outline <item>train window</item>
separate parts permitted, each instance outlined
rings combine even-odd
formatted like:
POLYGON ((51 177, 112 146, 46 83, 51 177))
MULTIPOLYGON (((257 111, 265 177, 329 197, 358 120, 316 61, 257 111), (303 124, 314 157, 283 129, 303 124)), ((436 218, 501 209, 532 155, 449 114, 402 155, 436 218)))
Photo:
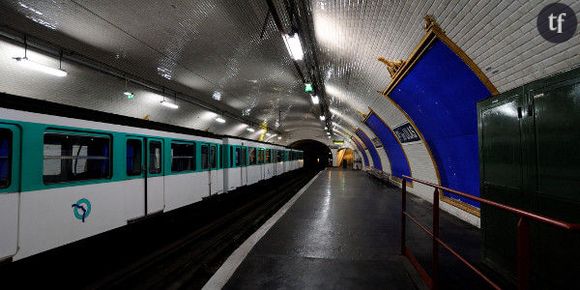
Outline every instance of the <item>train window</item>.
POLYGON ((240 147, 236 147, 236 151, 235 149, 236 155, 236 159, 235 159, 236 161, 235 166, 241 166, 242 164, 242 152, 241 154, 242 149, 240 147))
POLYGON ((281 162, 282 160, 282 151, 278 150, 276 152, 276 162, 281 162))
POLYGON ((162 147, 161 142, 157 141, 151 141, 149 144, 149 173, 152 174, 160 174, 162 171, 162 147))
POLYGON ((12 143, 12 131, 5 129, 0 129, 0 188, 6 188, 10 186, 11 176, 11 165, 12 143))
POLYGON ((256 165, 257 163, 256 148, 249 148, 249 164, 252 165, 256 165))
POLYGON ((213 144, 210 148, 210 162, 211 168, 215 169, 217 166, 216 146, 214 145, 213 144))
POLYGON ((248 148, 244 147, 242 149, 242 156, 241 160, 242 160, 241 162, 242 166, 246 166, 247 164, 247 149, 248 148))
POLYGON ((265 163, 270 163, 271 161, 271 150, 269 149, 268 148, 265 152, 265 163))
POLYGON ((258 163, 260 164, 264 164, 264 149, 259 149, 258 154, 258 163))
POLYGON ((208 169, 209 167, 209 152, 208 145, 202 145, 201 148, 202 167, 202 169, 208 169))
POLYGON ((137 176, 141 175, 142 171, 142 141, 135 139, 128 139, 126 145, 126 172, 127 176, 137 176))
POLYGON ((172 163, 171 168, 172 172, 176 172, 191 171, 195 170, 195 144, 183 143, 172 143, 171 145, 172 163))
POLYGON ((110 138, 105 136, 84 135, 60 133, 46 133, 44 136, 44 156, 43 179, 46 184, 74 181, 97 179, 110 178, 111 169, 110 166, 110 138))

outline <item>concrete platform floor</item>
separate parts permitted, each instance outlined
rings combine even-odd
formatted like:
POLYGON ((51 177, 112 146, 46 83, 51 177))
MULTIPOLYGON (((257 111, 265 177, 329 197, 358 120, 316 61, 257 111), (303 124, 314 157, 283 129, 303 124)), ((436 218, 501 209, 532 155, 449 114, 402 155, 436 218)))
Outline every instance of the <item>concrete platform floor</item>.
MULTIPOLYGON (((315 181, 254 247, 223 289, 416 289, 416 272, 400 254, 400 189, 387 186, 362 172, 338 169, 327 169, 315 181)), ((474 227, 442 212, 441 218, 442 234, 447 239, 471 260, 476 261, 479 257, 479 231, 474 227)), ((444 283, 442 289, 477 289, 481 287, 480 281, 445 252, 441 259, 444 269, 441 274, 444 283)), ((416 256, 425 267, 429 269, 431 242, 427 236, 411 225, 408 229, 407 239, 416 256)), ((430 224, 431 204, 412 196, 408 200, 408 208, 425 223, 430 224)))

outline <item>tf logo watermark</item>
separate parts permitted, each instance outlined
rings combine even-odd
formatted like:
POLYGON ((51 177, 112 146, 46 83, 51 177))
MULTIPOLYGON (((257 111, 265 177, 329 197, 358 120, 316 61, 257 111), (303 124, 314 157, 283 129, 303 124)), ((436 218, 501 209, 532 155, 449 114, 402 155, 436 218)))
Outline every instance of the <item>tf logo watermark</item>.
POLYGON ((84 223, 86 219, 90 215, 91 209, 91 204, 89 200, 85 198, 83 198, 79 200, 74 204, 72 204, 73 212, 74 215, 76 219, 80 220, 84 223))
POLYGON ((543 38, 553 43, 561 43, 566 41, 573 37, 576 31, 578 22, 574 11, 567 5, 560 3, 552 3, 542 9, 537 18, 537 27, 543 38))

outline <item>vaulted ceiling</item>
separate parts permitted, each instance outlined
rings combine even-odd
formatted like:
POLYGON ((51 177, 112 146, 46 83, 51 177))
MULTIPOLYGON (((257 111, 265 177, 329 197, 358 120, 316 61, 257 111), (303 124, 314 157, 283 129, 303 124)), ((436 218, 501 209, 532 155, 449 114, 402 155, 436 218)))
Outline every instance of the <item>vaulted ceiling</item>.
MULTIPOLYGON (((268 1, 239 1, 71 0, 2 0, 0 4, 0 89, 10 93, 180 125, 220 133, 258 139, 259 133, 246 131, 247 126, 258 129, 263 122, 282 139, 270 137, 272 141, 285 144, 302 139, 314 139, 330 144, 319 116, 322 108, 311 104, 309 95, 304 93, 302 74, 308 73, 304 65, 295 65, 287 51, 279 28, 269 14, 268 1), (23 35, 27 35, 31 56, 44 63, 59 63, 56 55, 35 50, 34 45, 65 51, 63 66, 69 73, 67 78, 57 80, 18 69, 12 57, 23 55, 23 35), (170 110, 159 105, 159 98, 174 96, 180 105, 179 110, 170 110), (122 92, 129 89, 135 93, 135 99, 123 98, 122 92), (213 121, 218 114, 228 121, 222 125, 213 121), (102 72, 115 71, 113 75, 102 72)), ((372 108, 389 124, 405 123, 404 113, 388 102, 380 93, 391 81, 386 67, 375 59, 379 56, 394 59, 406 59, 424 35, 422 25, 424 15, 433 15, 447 34, 477 64, 501 92, 531 80, 576 66, 580 63, 578 36, 563 44, 551 44, 541 41, 535 32, 535 18, 547 1, 421 1, 339 0, 283 1, 274 1, 284 29, 294 24, 284 8, 294 4, 303 20, 311 25, 311 43, 325 90, 321 93, 332 117, 334 137, 348 140, 358 126, 372 134, 361 122, 360 116, 372 108)), ((574 11, 580 11, 580 2, 568 1, 574 11)))

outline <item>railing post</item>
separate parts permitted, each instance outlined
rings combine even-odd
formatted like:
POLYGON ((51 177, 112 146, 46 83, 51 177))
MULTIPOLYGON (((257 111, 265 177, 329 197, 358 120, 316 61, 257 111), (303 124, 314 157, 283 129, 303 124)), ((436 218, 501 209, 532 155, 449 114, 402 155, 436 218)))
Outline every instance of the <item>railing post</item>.
POLYGON ((439 191, 436 187, 433 194, 433 210, 432 221, 433 225, 432 232, 433 230, 432 247, 432 289, 439 289, 439 248, 437 239, 439 238, 439 197, 438 193, 439 191))
POLYGON ((403 186, 401 186, 401 255, 405 256, 405 250, 407 247, 407 245, 405 241, 405 236, 407 233, 407 220, 405 217, 405 213, 407 210, 407 178, 406 180, 404 176, 403 179, 403 186))
POLYGON ((522 290, 529 289, 530 275, 531 266, 530 249, 530 233, 529 222, 525 217, 520 217, 517 224, 517 282, 518 290, 522 290))

